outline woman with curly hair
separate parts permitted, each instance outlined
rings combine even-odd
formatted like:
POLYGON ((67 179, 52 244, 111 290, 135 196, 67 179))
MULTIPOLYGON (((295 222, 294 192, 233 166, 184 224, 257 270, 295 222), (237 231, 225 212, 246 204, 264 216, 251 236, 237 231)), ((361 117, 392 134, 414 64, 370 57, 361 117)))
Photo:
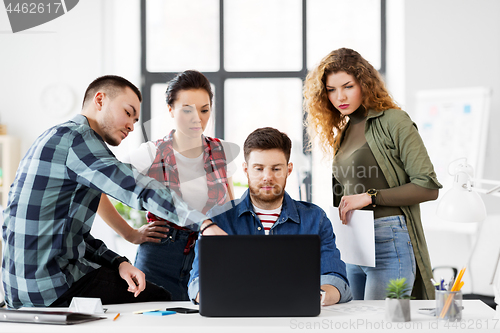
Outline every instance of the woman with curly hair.
POLYGON ((350 212, 360 209, 373 210, 374 216, 376 263, 375 267, 347 264, 347 273, 354 299, 385 299, 386 287, 390 279, 405 278, 409 286, 413 287, 412 296, 421 299, 434 299, 434 287, 431 282, 432 270, 421 221, 419 204, 424 201, 435 200, 441 187, 425 147, 415 125, 407 113, 400 109, 389 94, 379 74, 370 63, 354 50, 343 48, 333 51, 323 58, 318 66, 308 73, 304 87, 304 106, 307 113, 307 123, 312 136, 318 136, 324 155, 333 159, 332 168, 334 206, 338 207, 341 221, 346 225, 349 221, 350 212))

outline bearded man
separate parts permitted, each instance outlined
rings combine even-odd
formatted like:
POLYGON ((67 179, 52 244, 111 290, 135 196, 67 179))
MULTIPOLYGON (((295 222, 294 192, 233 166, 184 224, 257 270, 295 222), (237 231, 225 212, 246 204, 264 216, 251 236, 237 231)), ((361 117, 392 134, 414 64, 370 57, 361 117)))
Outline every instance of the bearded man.
MULTIPOLYGON (((353 298, 346 276, 346 267, 340 256, 340 252, 337 248, 331 222, 321 208, 311 203, 293 200, 285 191, 286 181, 293 169, 293 164, 289 162, 291 151, 291 141, 287 135, 274 128, 267 127, 255 130, 246 139, 244 145, 244 158, 243 169, 247 177, 249 188, 241 198, 214 208, 207 214, 213 222, 230 235, 266 235, 315 234, 320 237, 321 251, 321 288, 324 292, 322 298, 322 306, 348 302, 353 298)), ((195 303, 199 303, 199 274, 198 249, 196 245, 196 253, 191 272, 188 290, 189 297, 195 303)))

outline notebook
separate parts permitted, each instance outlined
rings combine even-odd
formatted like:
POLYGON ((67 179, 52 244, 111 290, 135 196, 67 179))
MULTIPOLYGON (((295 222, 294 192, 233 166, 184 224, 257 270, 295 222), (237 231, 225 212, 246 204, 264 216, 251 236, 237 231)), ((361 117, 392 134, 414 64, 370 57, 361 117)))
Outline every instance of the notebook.
POLYGON ((68 325, 103 319, 107 318, 95 315, 62 311, 32 310, 13 310, 0 308, 0 322, 13 322, 26 323, 51 324, 68 325))
POLYGON ((317 316, 320 312, 320 240, 318 235, 231 235, 227 236, 204 236, 199 241, 200 315, 212 317, 274 317, 317 316))

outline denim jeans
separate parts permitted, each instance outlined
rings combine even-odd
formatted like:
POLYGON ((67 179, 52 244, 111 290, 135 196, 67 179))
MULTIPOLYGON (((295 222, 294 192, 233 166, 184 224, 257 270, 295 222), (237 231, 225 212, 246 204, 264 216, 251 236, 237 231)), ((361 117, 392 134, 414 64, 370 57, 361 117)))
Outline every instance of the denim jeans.
POLYGON ((347 264, 347 274, 354 300, 378 300, 385 299, 387 285, 390 279, 395 279, 404 277, 409 287, 412 288, 414 283, 416 267, 413 247, 411 243, 406 225, 405 217, 402 215, 378 218, 374 220, 375 240, 375 252, 376 260, 375 267, 370 267, 347 264))
POLYGON ((147 242, 139 245, 134 265, 145 273, 147 280, 168 290, 172 295, 172 301, 182 301, 189 300, 187 290, 191 267, 194 257, 194 248, 191 249, 187 255, 183 253, 185 247, 187 243, 190 232, 187 231, 170 228, 169 237, 161 239, 161 243, 155 243, 147 242))

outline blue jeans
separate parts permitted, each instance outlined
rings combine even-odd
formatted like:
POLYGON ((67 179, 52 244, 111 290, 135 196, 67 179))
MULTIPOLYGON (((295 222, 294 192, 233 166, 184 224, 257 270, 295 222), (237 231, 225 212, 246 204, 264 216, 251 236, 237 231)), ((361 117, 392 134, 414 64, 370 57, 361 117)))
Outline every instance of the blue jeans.
POLYGON ((187 243, 190 232, 171 228, 168 233, 169 237, 161 239, 161 243, 155 243, 147 242, 139 245, 134 265, 145 273, 146 279, 151 282, 164 288, 172 294, 172 301, 185 301, 189 300, 187 290, 191 267, 194 257, 194 248, 191 249, 187 255, 183 253, 185 247, 187 243))
POLYGON ((412 288, 414 283, 416 267, 413 247, 411 243, 406 225, 405 217, 402 215, 378 218, 374 220, 375 240, 375 252, 376 260, 375 267, 370 267, 347 264, 347 274, 354 300, 381 300, 386 298, 386 288, 390 279, 405 278, 409 287, 412 288))

